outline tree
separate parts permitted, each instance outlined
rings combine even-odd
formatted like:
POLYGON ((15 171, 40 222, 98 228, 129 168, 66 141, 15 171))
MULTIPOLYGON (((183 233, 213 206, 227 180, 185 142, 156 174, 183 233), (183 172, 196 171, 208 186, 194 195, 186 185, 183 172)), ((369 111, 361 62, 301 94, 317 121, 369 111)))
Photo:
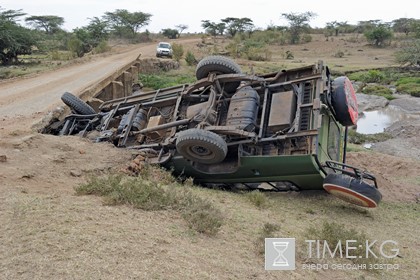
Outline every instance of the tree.
POLYGON ((31 16, 26 18, 25 21, 39 30, 43 30, 48 34, 52 34, 60 30, 62 28, 60 28, 64 23, 64 18, 58 16, 50 15, 45 15, 43 16, 31 16))
POLYGON ((107 22, 102 20, 97 17, 95 17, 90 19, 90 23, 89 24, 86 28, 89 33, 90 33, 90 37, 94 38, 98 43, 102 41, 104 41, 108 39, 109 31, 108 33, 107 27, 108 29, 108 24, 107 22))
POLYGON ((307 12, 303 13, 283 13, 282 16, 283 17, 287 20, 288 20, 290 26, 288 31, 289 31, 291 37, 290 40, 291 44, 296 44, 300 42, 300 38, 302 33, 306 32, 309 28, 310 27, 308 23, 310 19, 316 16, 316 14, 311 12, 307 12))
POLYGON ((202 24, 201 26, 205 29, 206 33, 207 33, 213 36, 217 36, 217 35, 219 32, 220 27, 217 26, 219 25, 214 22, 210 22, 209 20, 202 20, 202 24))
POLYGON ((118 9, 113 12, 106 12, 104 18, 111 24, 113 29, 120 35, 124 34, 124 30, 128 30, 132 38, 133 38, 140 28, 149 24, 152 15, 147 13, 140 12, 135 12, 131 13, 124 9, 118 9))
POLYGON ((178 38, 182 32, 187 29, 188 29, 188 25, 180 24, 175 26, 178 30, 179 31, 178 38))
POLYGON ((19 10, 13 10, 1 11, 2 9, 0 7, 0 59, 3 65, 6 65, 18 61, 18 56, 24 54, 30 54, 32 51, 32 47, 37 44, 32 31, 19 25, 15 22, 19 19, 18 18, 24 15, 26 15, 19 10))
POLYGON ((171 29, 167 28, 169 29, 164 29, 161 31, 164 36, 170 39, 176 39, 179 35, 179 34, 178 30, 174 29, 171 29))
POLYGON ((398 18, 400 19, 393 20, 392 23, 392 28, 394 32, 399 32, 404 33, 407 37, 412 30, 412 23, 415 22, 415 19, 411 18, 398 18))
POLYGON ((396 61, 402 64, 407 63, 411 63, 409 64, 420 66, 420 41, 419 39, 405 44, 406 45, 402 47, 402 49, 397 52, 396 53, 396 61))
POLYGON ((388 40, 392 38, 393 34, 388 24, 378 24, 377 26, 367 30, 364 33, 365 36, 370 43, 377 47, 380 47, 386 45, 388 40))
POLYGON ((221 20, 221 21, 226 24, 226 28, 228 33, 233 37, 239 32, 239 33, 247 31, 251 31, 254 27, 253 21, 249 18, 237 18, 229 17, 227 18, 221 20))
POLYGON ((411 25, 412 32, 414 33, 414 37, 420 39, 420 20, 416 20, 412 22, 411 25))
POLYGON ((107 24, 105 21, 103 21, 96 17, 90 19, 89 25, 81 28, 77 28, 73 30, 73 34, 67 44, 67 48, 74 53, 79 57, 83 57, 85 53, 87 53, 91 51, 100 44, 106 41, 108 37, 107 24))
POLYGON ((326 25, 327 30, 331 30, 335 35, 336 36, 338 36, 341 30, 348 26, 347 22, 340 22, 335 21, 331 22, 328 22, 326 25))

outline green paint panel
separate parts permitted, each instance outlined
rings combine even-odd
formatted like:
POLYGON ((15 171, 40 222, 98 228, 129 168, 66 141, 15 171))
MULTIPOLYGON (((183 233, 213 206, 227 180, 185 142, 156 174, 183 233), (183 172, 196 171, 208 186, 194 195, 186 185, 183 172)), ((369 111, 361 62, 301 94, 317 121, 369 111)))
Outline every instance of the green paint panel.
POLYGON ((313 156, 309 155, 294 155, 292 156, 254 156, 242 157, 240 161, 240 166, 235 170, 227 171, 229 170, 221 168, 217 171, 213 170, 208 173, 198 170, 187 161, 180 157, 174 157, 172 160, 173 167, 176 166, 174 170, 175 174, 182 174, 191 177, 200 182, 215 183, 239 183, 289 181, 295 184, 300 188, 305 190, 318 189, 322 189, 323 177, 320 172, 317 164, 313 156))

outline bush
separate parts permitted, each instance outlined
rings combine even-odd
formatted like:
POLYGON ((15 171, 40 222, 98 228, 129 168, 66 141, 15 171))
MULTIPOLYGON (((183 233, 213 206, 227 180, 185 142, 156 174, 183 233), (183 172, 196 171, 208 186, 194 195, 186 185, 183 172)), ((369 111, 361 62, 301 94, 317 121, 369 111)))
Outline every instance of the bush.
POLYGON ((302 35, 300 41, 303 43, 308 43, 312 41, 312 36, 310 34, 306 34, 306 33, 302 35))
POLYGON ((250 202, 258 208, 263 209, 261 208, 265 208, 268 206, 269 202, 265 194, 257 190, 256 190, 246 194, 246 196, 250 202))
POLYGON ((183 56, 184 52, 183 46, 180 44, 173 43, 172 45, 173 55, 174 59, 178 62, 180 61, 183 56))
POLYGON ((108 44, 107 41, 101 41, 94 49, 94 53, 104 53, 111 50, 111 48, 108 44))
POLYGON ((269 49, 267 48, 262 48, 250 47, 246 52, 246 56, 248 60, 255 61, 267 61, 271 60, 271 53, 269 49))
POLYGON ((408 43, 403 46, 401 50, 397 51, 395 55, 396 56, 396 60, 397 62, 402 64, 409 63, 413 65, 420 65, 420 40, 415 40, 415 41, 408 43))
POLYGON ((338 51, 334 54, 334 57, 341 58, 345 56, 343 55, 345 55, 343 51, 340 50, 338 51))
POLYGON ((294 59, 294 56, 292 52, 288 50, 284 53, 283 57, 286 59, 294 59))
POLYGON ((386 45, 389 45, 393 35, 392 31, 387 26, 383 25, 379 25, 375 27, 366 31, 364 34, 368 41, 372 44, 377 47, 382 47, 386 45))
POLYGON ((192 66, 197 64, 198 62, 194 55, 191 51, 188 51, 186 55, 185 60, 188 66, 192 66))

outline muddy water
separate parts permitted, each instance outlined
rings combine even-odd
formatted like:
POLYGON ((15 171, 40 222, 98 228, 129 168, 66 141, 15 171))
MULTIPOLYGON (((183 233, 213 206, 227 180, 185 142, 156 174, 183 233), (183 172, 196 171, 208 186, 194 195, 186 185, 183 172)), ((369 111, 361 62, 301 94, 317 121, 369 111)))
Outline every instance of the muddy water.
POLYGON ((357 123, 357 129, 356 131, 362 134, 371 134, 384 132, 385 129, 390 126, 394 123, 398 121, 408 119, 409 117, 407 114, 397 107, 391 105, 384 108, 372 111, 366 111, 359 115, 359 119, 357 123))

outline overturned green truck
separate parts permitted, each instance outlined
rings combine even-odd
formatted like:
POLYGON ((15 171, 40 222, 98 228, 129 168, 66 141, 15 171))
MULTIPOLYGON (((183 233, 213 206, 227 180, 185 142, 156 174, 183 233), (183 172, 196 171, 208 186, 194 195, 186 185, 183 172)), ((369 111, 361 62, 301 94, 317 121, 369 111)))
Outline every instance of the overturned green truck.
POLYGON ((197 82, 146 92, 136 91, 130 96, 103 102, 96 111, 86 103, 70 93, 64 93, 61 100, 71 108, 72 113, 54 125, 53 133, 60 135, 79 135, 99 142, 108 140, 117 146, 137 150, 139 154, 145 155, 147 163, 163 165, 178 175, 194 178, 195 182, 204 185, 215 185, 233 186, 239 184, 253 189, 264 185, 276 190, 313 190, 322 189, 348 202, 365 207, 376 207, 382 198, 374 175, 345 163, 348 126, 356 125, 358 116, 356 97, 351 82, 344 76, 332 79, 329 69, 322 63, 260 75, 242 73, 238 64, 229 58, 220 56, 208 56, 199 61, 196 70, 197 82))

